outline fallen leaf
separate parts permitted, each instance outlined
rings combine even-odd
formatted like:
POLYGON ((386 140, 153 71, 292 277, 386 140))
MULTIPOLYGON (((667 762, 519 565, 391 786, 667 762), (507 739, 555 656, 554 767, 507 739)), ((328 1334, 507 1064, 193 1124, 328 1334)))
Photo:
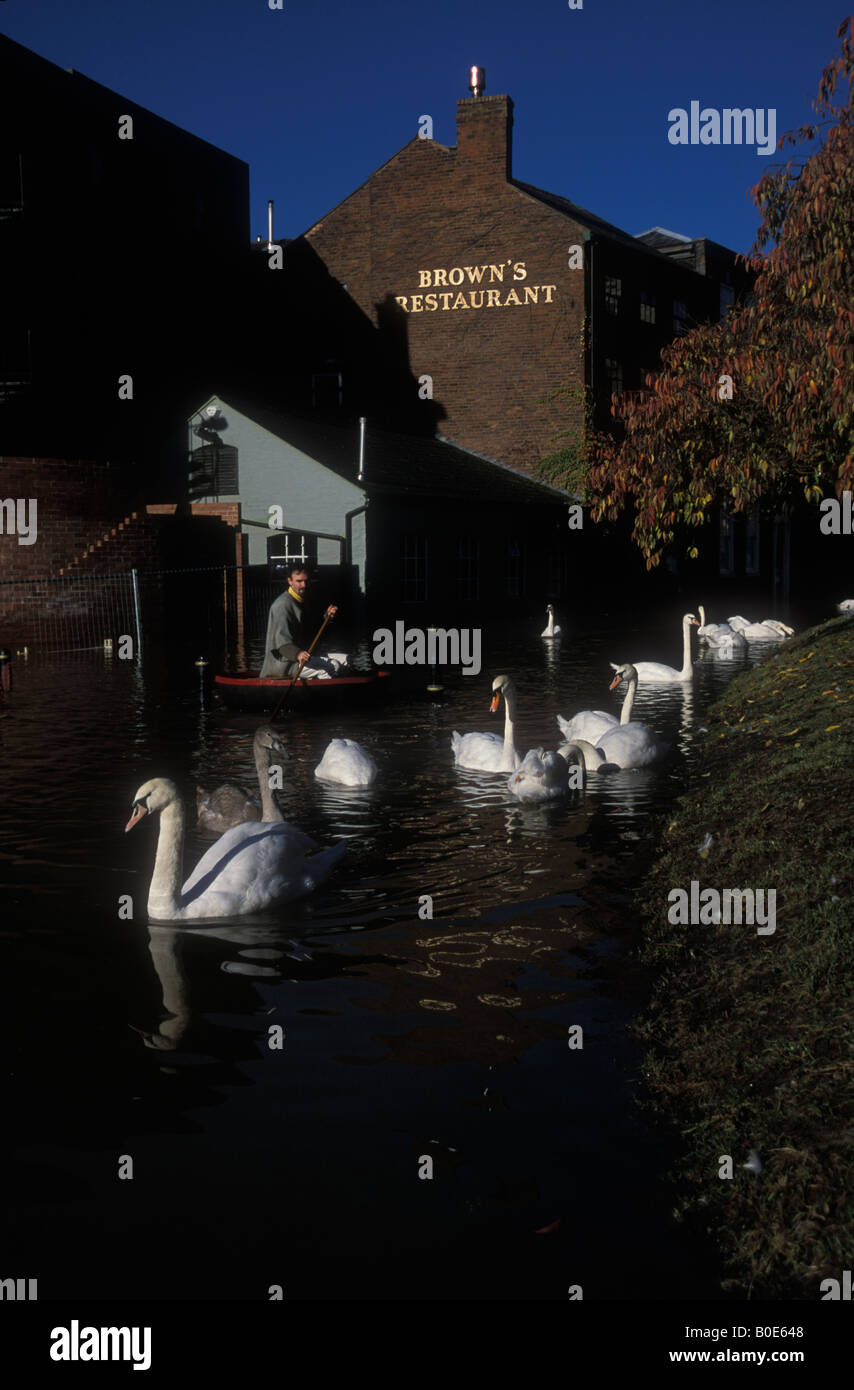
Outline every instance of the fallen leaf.
POLYGON ((834 725, 827 726, 825 731, 830 731, 835 730, 841 727, 841 724, 832 724, 834 725))

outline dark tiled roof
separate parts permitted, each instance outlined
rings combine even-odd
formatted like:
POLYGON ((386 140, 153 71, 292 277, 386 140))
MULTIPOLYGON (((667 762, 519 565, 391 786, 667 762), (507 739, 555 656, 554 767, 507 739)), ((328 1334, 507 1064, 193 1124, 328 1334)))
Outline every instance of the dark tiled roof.
MULTIPOLYGON (((567 503, 570 494, 528 477, 503 464, 438 437, 408 435, 377 429, 367 424, 363 486, 369 491, 414 495, 522 504, 567 503)), ((229 404, 268 432, 285 441, 354 484, 358 484, 359 425, 346 428, 271 410, 231 394, 220 397, 226 416, 229 404)))
POLYGON ((564 198, 514 178, 511 181, 514 185, 538 200, 571 217, 591 230, 624 244, 631 245, 635 250, 639 249, 638 240, 630 234, 564 198))

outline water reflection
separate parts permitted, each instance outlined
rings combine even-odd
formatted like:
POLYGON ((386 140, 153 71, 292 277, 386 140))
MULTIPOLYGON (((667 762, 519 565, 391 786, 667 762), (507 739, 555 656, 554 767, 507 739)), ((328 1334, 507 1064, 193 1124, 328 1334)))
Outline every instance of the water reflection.
MULTIPOLYGON (((255 1240, 237 1204, 218 1204, 218 1230, 205 1237, 216 1192, 196 1196, 201 1174, 267 1196, 270 1238, 299 1255, 301 1287, 346 1266, 354 1251, 386 1250, 390 1265, 415 1280, 412 1251, 451 1250, 475 1226, 479 1243, 462 1262, 485 1288, 493 1265, 502 1272, 504 1296, 525 1296, 546 1277, 516 1246, 512 1261, 495 1243, 515 1221, 526 1235, 565 1210, 575 1245, 561 1259, 585 1259, 606 1289, 649 1276, 649 1249, 673 1252, 662 1215, 652 1216, 647 1195, 666 1163, 636 1116, 627 1079, 637 1059, 625 1027, 634 1006, 622 946, 634 929, 630 903, 648 821, 682 785, 704 711, 736 671, 763 658, 753 646, 737 662, 702 653, 693 685, 639 688, 635 713, 674 745, 662 766, 596 778, 556 803, 523 806, 508 793, 506 778, 454 768, 450 732, 487 728, 492 676, 511 673, 519 691, 518 751, 561 742, 556 716, 586 708, 621 709, 609 664, 636 650, 673 661, 671 621, 655 634, 618 628, 547 643, 527 629, 489 634, 478 678, 440 671, 441 700, 415 690, 357 714, 287 715, 278 725, 289 754, 278 799, 284 816, 325 846, 346 837, 348 854, 316 893, 264 916, 200 926, 145 924, 155 839, 123 835, 131 794, 151 776, 171 776, 186 796, 225 780, 254 785, 252 737, 259 718, 199 705, 195 655, 167 662, 150 640, 144 669, 92 653, 19 663, 8 717, 1 722, 0 860, 5 886, 7 1025, 15 1037, 19 1088, 7 1118, 21 1172, 29 1171, 35 1135, 47 1147, 56 1192, 86 1191, 93 1148, 102 1164, 128 1133, 156 1172, 184 1171, 176 1209, 160 1188, 137 1197, 134 1272, 120 1257, 128 1238, 123 1204, 93 1228, 93 1207, 61 1207, 68 1248, 96 1243, 105 1269, 121 1268, 127 1297, 158 1269, 156 1232, 195 1213, 199 1288, 207 1256, 214 1288, 242 1280, 255 1240), (332 737, 356 737, 378 762, 379 776, 370 789, 336 789, 316 781, 313 771, 332 737), (437 1162, 457 1162, 420 1217, 408 1164, 436 1140, 437 1162), (567 1071, 566 1029, 580 1021, 591 1043, 567 1071), (62 694, 61 758, 47 733, 59 690, 62 694), (282 1025, 287 1041, 281 1057, 266 1046, 269 1025, 282 1025), (280 1200, 283 1181, 304 1195, 297 1214, 280 1200), (343 1143, 349 1156, 346 1182, 328 1152, 343 1143), (133 897, 135 918, 119 920, 117 904, 125 893, 133 897), (433 919, 417 915, 424 897, 432 899, 433 919), (623 1155, 635 1145, 630 1175, 623 1155)), ((61 1259, 39 1195, 23 1188, 22 1230, 49 1270, 61 1259)), ((185 863, 194 864, 211 841, 189 830, 185 863)), ((697 1288, 691 1253, 679 1266, 689 1288, 697 1288)), ((184 1295, 161 1274, 162 1297, 184 1295)))

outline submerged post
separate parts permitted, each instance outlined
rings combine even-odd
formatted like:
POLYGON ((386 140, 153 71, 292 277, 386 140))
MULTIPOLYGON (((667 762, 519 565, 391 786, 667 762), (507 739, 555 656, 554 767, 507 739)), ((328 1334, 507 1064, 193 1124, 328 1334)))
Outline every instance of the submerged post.
POLYGON ((132 578, 135 623, 136 631, 136 649, 138 662, 141 660, 142 648, 138 575, 137 571, 134 567, 131 572, 132 578))

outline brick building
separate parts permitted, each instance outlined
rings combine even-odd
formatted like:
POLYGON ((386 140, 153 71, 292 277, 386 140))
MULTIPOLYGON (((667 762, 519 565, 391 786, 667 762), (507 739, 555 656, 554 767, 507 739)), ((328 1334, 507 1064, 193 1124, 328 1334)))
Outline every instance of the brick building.
POLYGON ((189 405, 234 348, 232 287, 245 259, 248 239, 248 165, 73 70, 66 71, 7 38, 0 37, 0 453, 23 456, 108 458, 125 464, 136 485, 155 497, 184 450, 183 422, 189 405), (133 398, 119 399, 119 377, 132 377, 133 398))
POLYGON ((559 446, 559 432, 584 428, 584 387, 589 387, 595 420, 607 420, 612 391, 640 387, 645 373, 658 367, 661 347, 700 321, 716 320, 747 284, 732 252, 702 239, 695 241, 658 229, 635 238, 570 202, 512 176, 513 102, 507 95, 480 96, 458 101, 456 148, 417 136, 305 233, 305 241, 369 319, 387 333, 394 327, 413 382, 430 376, 433 396, 424 400, 443 436, 527 472, 559 446))

